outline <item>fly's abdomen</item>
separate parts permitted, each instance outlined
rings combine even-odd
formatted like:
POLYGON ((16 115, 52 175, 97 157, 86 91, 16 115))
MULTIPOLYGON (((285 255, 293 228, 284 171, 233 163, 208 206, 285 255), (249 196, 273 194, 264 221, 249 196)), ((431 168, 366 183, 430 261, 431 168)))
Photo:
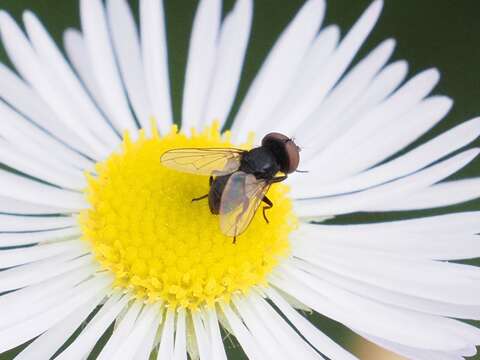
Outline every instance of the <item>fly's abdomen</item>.
POLYGON ((208 199, 209 205, 210 210, 212 214, 219 214, 221 198, 225 187, 230 175, 224 176, 219 176, 214 179, 212 184, 210 188, 208 199))

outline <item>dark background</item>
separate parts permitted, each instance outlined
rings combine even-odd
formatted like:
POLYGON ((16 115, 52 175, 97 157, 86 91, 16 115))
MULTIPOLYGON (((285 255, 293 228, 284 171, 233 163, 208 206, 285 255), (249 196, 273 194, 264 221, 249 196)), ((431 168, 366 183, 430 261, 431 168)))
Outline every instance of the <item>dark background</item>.
MULTIPOLYGON (((394 59, 407 59, 410 65, 410 74, 433 66, 440 70, 443 78, 434 93, 448 95, 455 100, 454 108, 447 117, 428 137, 441 132, 480 113, 480 72, 478 68, 480 61, 480 22, 478 18, 480 11, 480 2, 471 0, 385 0, 383 14, 372 35, 362 49, 360 55, 365 54, 383 39, 393 37, 398 41, 394 59)), ((238 109, 239 101, 245 94, 248 86, 277 36, 304 2, 303 0, 256 0, 251 38, 238 98, 233 111, 238 109)), ((193 0, 165 0, 171 78, 175 116, 179 115, 184 70, 192 21, 197 2, 193 0)), ((23 10, 31 9, 39 16, 57 41, 61 43, 62 31, 68 27, 79 27, 78 2, 73 0, 2 0, 0 6, 19 19, 23 10)), ((371 0, 329 0, 327 8, 327 15, 324 24, 339 24, 344 34, 369 4, 371 0)), ((350 334, 343 328, 318 316, 311 317, 320 327, 351 348, 353 342, 350 334)), ((456 177, 480 176, 480 161, 476 160, 456 177)), ((467 204, 453 207, 447 210, 480 209, 480 201, 474 201, 467 204)), ((0 360, 11 359, 16 350, 0 355, 0 360)), ((225 0, 223 9, 227 11, 233 6, 234 0, 225 0)), ((232 359, 244 359, 242 355, 232 350, 232 359)), ((132 0, 132 6, 137 13, 138 1, 132 0)), ((370 360, 387 358, 369 356, 361 355, 370 360)), ((8 62, 1 48, 0 60, 8 62)), ((384 215, 376 214, 376 219, 384 219, 384 215)), ((347 220, 363 218, 352 216, 347 220)))

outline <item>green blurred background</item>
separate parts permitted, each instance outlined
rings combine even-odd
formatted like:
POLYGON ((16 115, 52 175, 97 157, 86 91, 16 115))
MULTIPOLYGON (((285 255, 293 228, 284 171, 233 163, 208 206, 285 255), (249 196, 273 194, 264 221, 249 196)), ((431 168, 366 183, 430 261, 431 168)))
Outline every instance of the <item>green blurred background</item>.
MULTIPOLYGON (((435 93, 451 96, 455 101, 455 106, 448 116, 432 133, 420 140, 422 141, 480 113, 480 72, 477 67, 480 62, 480 22, 478 18, 480 11, 480 2, 471 0, 385 0, 383 15, 360 55, 365 54, 382 40, 393 36, 398 42, 394 58, 409 60, 411 74, 430 67, 436 67, 442 72, 442 79, 435 93)), ((256 0, 252 34, 238 97, 233 111, 238 109, 239 102, 246 92, 250 83, 275 39, 305 0, 256 0)), ((178 119, 189 36, 197 0, 165 0, 171 78, 174 104, 174 113, 178 119)), ((20 20, 23 9, 31 9, 39 16, 57 41, 61 43, 63 29, 80 26, 77 0, 1 0, 0 6, 20 20)), ((327 8, 327 15, 324 24, 339 24, 344 34, 368 5, 371 0, 329 0, 327 8)), ((311 319, 321 328, 364 359, 388 359, 387 355, 374 355, 359 348, 357 342, 346 329, 316 314, 311 319)), ((411 217, 411 214, 377 214, 342 217, 336 222, 351 221, 389 219, 393 217, 411 217)), ((480 209, 480 201, 473 201, 469 203, 429 213, 480 209)), ((480 175, 480 160, 477 160, 455 177, 480 175)), ((229 349, 232 359, 245 359, 244 355, 237 349, 229 349)), ((0 355, 0 360, 11 359, 19 349, 0 355)), ((224 11, 228 11, 233 6, 234 0, 225 0, 224 11)), ((138 0, 131 0, 131 5, 137 14, 138 0)), ((2 61, 9 63, 2 48, 0 55, 2 61)))

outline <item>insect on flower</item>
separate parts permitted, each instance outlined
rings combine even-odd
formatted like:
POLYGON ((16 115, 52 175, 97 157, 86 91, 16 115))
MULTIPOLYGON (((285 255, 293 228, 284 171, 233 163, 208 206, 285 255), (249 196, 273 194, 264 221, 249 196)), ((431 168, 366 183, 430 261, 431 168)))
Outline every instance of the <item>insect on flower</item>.
POLYGON ((264 219, 268 223, 266 211, 273 207, 273 203, 266 195, 271 185, 286 180, 289 173, 296 171, 299 163, 299 155, 300 149, 291 138, 279 133, 269 133, 262 140, 261 146, 248 150, 232 148, 183 148, 166 151, 161 157, 162 164, 173 169, 189 173, 209 176, 210 189, 208 194, 191 200, 196 201, 208 198, 209 207, 212 214, 220 214, 220 229, 225 235, 233 237, 233 241, 247 229, 261 203, 266 203, 262 210, 264 219))

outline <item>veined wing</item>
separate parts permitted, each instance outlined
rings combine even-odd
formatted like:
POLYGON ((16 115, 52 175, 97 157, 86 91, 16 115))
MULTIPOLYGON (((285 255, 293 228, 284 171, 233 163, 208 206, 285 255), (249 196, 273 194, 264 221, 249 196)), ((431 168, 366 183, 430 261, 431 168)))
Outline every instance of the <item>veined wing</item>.
POLYGON ((161 163, 165 166, 179 171, 201 175, 224 175, 229 174, 237 170, 240 166, 241 156, 246 150, 225 148, 180 148, 167 151, 161 156, 161 163))
POLYGON ((223 191, 220 203, 220 228, 225 235, 234 237, 243 233, 247 228, 251 222, 264 196, 267 192, 270 186, 265 180, 257 180, 254 175, 249 174, 239 171, 231 175, 223 191))

